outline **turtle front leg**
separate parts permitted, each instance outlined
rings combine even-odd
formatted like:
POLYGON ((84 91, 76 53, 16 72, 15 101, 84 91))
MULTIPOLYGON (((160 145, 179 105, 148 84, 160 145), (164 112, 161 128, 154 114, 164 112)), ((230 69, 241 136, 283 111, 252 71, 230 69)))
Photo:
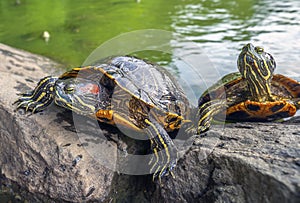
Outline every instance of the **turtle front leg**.
POLYGON ((225 100, 219 99, 221 100, 212 100, 205 103, 202 106, 198 107, 198 111, 197 116, 198 120, 197 129, 197 134, 200 134, 206 131, 210 128, 211 123, 213 120, 214 116, 222 112, 222 111, 226 111, 226 109, 228 106, 225 100))
POLYGON ((23 108, 27 111, 31 111, 33 113, 41 111, 51 104, 54 98, 54 86, 57 79, 56 77, 47 76, 39 81, 39 82, 33 91, 29 93, 26 93, 20 94, 21 96, 18 100, 13 103, 17 105, 16 109, 23 108))
POLYGON ((159 180, 159 182, 161 182, 161 178, 168 173, 172 174, 172 170, 176 165, 178 152, 177 148, 172 140, 164 129, 156 120, 150 118, 145 120, 145 122, 147 125, 146 131, 150 138, 151 144, 151 148, 154 154, 154 156, 152 160, 151 160, 149 164, 151 165, 150 173, 153 173, 153 179, 154 181, 157 177, 159 180))

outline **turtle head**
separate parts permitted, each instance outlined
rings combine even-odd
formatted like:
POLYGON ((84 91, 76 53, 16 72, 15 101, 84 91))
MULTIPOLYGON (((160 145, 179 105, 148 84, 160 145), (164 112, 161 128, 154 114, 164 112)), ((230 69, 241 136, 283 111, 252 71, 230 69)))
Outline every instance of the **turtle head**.
POLYGON ((262 47, 255 47, 250 43, 243 47, 237 62, 238 68, 243 77, 247 82, 253 100, 258 101, 265 101, 272 100, 271 90, 270 89, 272 77, 275 69, 276 65, 275 61, 271 54, 265 52, 262 47))
POLYGON ((99 97, 101 88, 100 85, 93 81, 85 79, 79 78, 67 78, 65 79, 58 79, 55 86, 55 103, 60 106, 66 108, 75 112, 79 114, 86 115, 93 115, 95 112, 98 102, 97 102, 99 97))

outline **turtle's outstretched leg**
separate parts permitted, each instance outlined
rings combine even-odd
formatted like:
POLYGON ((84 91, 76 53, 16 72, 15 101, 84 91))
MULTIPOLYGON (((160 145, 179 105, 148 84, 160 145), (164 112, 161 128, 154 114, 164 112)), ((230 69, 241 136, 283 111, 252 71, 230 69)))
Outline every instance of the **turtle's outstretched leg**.
POLYGON ((18 100, 13 103, 17 105, 17 109, 21 108, 25 108, 26 111, 30 111, 33 113, 38 112, 44 110, 47 106, 51 104, 54 98, 54 86, 57 79, 56 77, 55 77, 48 76, 42 79, 41 79, 33 91, 29 93, 26 93, 20 94, 21 96, 18 100))
POLYGON ((219 100, 212 100, 205 103, 199 107, 197 115, 198 120, 197 127, 197 134, 200 134, 208 130, 209 129, 214 116, 226 110, 227 107, 226 100, 221 99, 219 100))
POLYGON ((151 143, 151 147, 154 154, 154 158, 150 161, 151 167, 150 172, 153 173, 153 179, 154 181, 157 177, 161 182, 161 178, 168 173, 172 174, 172 170, 176 165, 177 159, 177 155, 178 151, 176 146, 175 145, 172 140, 164 129, 156 120, 150 118, 145 120, 145 122, 147 125, 146 131, 150 138, 151 143))

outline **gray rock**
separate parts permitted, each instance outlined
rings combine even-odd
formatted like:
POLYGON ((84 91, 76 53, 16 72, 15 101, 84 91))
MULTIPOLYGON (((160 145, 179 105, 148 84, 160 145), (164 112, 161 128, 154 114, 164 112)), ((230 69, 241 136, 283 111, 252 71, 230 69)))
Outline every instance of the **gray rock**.
MULTIPOLYGON (((21 51, 0 44, 0 114, 0 167, 2 175, 0 182, 7 184, 13 182, 32 194, 38 202, 47 197, 49 201, 96 202, 263 202, 300 202, 300 118, 296 117, 288 121, 280 123, 246 123, 228 124, 223 128, 217 125, 204 135, 190 138, 191 144, 186 151, 182 151, 182 156, 173 172, 176 177, 168 176, 163 178, 161 182, 152 182, 152 176, 133 176, 114 173, 116 159, 119 155, 118 149, 121 145, 126 149, 126 144, 108 140, 104 137, 116 140, 122 135, 116 128, 103 125, 99 134, 93 121, 78 117, 54 105, 42 113, 31 115, 21 110, 15 112, 15 108, 12 104, 17 98, 16 94, 32 89, 39 79, 49 74, 58 75, 58 65, 46 58, 21 51), (86 130, 91 129, 88 133, 79 133, 78 128, 84 126, 86 130), (96 150, 97 154, 92 154, 92 149, 100 146, 102 150, 96 150), (74 123, 79 118, 81 122, 74 123), (102 158, 100 163, 98 157, 102 158)), ((17 195, 18 199, 23 198, 23 192, 21 196, 17 195)))
MULTIPOLYGON (((0 165, 2 176, 11 181, 16 183, 33 194, 43 194, 42 199, 49 196, 49 199, 80 202, 84 200, 96 200, 100 201, 106 199, 109 193, 114 174, 113 170, 107 168, 100 163, 96 162, 83 146, 84 135, 79 138, 72 123, 72 114, 56 107, 51 107, 45 112, 32 115, 21 110, 15 112, 16 106, 11 104, 18 98, 17 94, 32 89, 40 78, 44 77, 49 74, 54 70, 58 70, 59 65, 46 58, 22 51, 0 44, 0 118, 0 165), (69 114, 69 118, 65 114, 69 114)), ((116 156, 116 150, 109 155, 116 156)))
POLYGON ((180 161, 174 172, 176 178, 172 179, 164 180, 160 189, 155 191, 155 196, 157 201, 170 202, 300 202, 300 132, 299 121, 294 120, 282 123, 251 123, 227 124, 224 129, 216 129, 209 131, 205 137, 196 137, 193 145, 180 161), (217 142, 213 143, 209 140, 218 138, 217 142))

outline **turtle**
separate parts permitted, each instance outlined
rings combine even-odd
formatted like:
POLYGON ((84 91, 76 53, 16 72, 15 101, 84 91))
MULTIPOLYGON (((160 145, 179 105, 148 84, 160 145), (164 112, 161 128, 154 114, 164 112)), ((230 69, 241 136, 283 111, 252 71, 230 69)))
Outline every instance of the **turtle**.
POLYGON ((153 179, 163 177, 166 173, 171 173, 177 162, 177 149, 173 141, 168 133, 178 131, 184 124, 188 126, 184 130, 189 134, 200 134, 208 130, 210 123, 210 111, 197 111, 199 113, 197 122, 193 122, 189 117, 191 110, 188 99, 185 95, 183 90, 172 75, 156 64, 131 56, 117 56, 108 58, 89 66, 80 67, 76 67, 64 73, 58 77, 48 76, 40 80, 34 90, 27 93, 23 93, 15 103, 17 104, 17 109, 22 108, 33 113, 43 111, 52 103, 88 117, 94 118, 101 122, 116 126, 122 126, 133 130, 146 132, 149 137, 151 148, 155 155, 155 161, 151 163, 151 168, 150 172, 153 173, 153 179), (207 115, 200 115, 201 112, 205 112, 207 115))
POLYGON ((226 75, 220 80, 213 85, 204 92, 198 101, 198 106, 205 106, 209 106, 213 103, 217 103, 218 100, 226 100, 226 110, 216 113, 215 120, 217 120, 225 115, 227 121, 274 121, 293 116, 300 107, 300 82, 280 74, 274 74, 276 63, 273 57, 270 53, 265 52, 263 47, 257 46, 250 43, 244 45, 237 59, 238 72, 231 73, 226 75))

